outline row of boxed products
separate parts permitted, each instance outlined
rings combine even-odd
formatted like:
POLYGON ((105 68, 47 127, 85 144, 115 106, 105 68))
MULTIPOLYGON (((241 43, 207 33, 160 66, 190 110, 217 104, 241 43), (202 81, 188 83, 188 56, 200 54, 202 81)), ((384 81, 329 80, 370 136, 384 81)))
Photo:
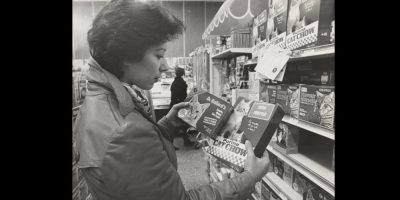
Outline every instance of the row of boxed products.
POLYGON ((253 192, 254 196, 259 200, 282 200, 269 186, 262 181, 260 181, 256 183, 255 188, 255 192, 253 192))
POLYGON ((250 29, 246 28, 244 29, 238 29, 231 31, 231 35, 227 36, 217 36, 216 42, 215 53, 217 53, 227 50, 225 49, 236 48, 250 48, 252 44, 251 39, 251 34, 250 29))
POLYGON ((259 89, 260 100, 270 103, 275 103, 281 105, 287 115, 300 120, 308 122, 330 129, 334 129, 335 96, 335 87, 323 85, 321 86, 315 85, 295 84, 291 85, 287 84, 270 84, 262 82, 259 89))
POLYGON ((317 200, 331 200, 335 198, 325 191, 298 172, 286 163, 277 157, 272 155, 271 160, 273 168, 274 173, 279 177, 295 191, 300 194, 303 198, 303 200, 309 200, 313 199, 317 200))
POLYGON ((256 45, 263 43, 267 48, 271 45, 274 45, 292 50, 311 47, 319 45, 334 43, 335 37, 334 35, 335 31, 334 0, 266 0, 267 9, 254 18, 253 23, 253 44, 256 45))

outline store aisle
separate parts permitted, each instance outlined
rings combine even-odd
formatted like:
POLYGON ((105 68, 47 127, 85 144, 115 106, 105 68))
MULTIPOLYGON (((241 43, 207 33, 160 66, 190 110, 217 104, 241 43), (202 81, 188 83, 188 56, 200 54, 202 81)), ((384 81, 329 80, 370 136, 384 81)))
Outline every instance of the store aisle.
POLYGON ((183 183, 186 190, 189 190, 204 185, 209 184, 209 179, 207 169, 207 162, 205 158, 205 155, 202 149, 196 149, 189 147, 183 147, 183 138, 174 138, 174 145, 180 149, 176 151, 178 163, 178 172, 180 175, 183 183))

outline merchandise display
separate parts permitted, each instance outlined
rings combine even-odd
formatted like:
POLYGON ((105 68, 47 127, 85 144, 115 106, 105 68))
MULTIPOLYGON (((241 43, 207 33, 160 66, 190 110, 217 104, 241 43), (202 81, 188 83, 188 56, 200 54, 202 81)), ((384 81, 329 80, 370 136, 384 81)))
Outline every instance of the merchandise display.
POLYGON ((331 43, 335 40, 332 38, 331 33, 334 29, 334 0, 291 0, 290 3, 287 21, 287 30, 286 43, 287 47, 291 50, 313 47, 317 45, 322 45, 331 43))
POLYGON ((278 105, 253 101, 245 98, 239 97, 234 106, 234 110, 219 133, 221 133, 210 146, 206 147, 205 146, 206 152, 218 158, 223 162, 239 172, 243 170, 245 160, 247 153, 244 143, 247 138, 250 141, 254 147, 254 153, 257 157, 261 157, 265 150, 273 135, 284 115, 283 111, 278 105))
POLYGON ((280 105, 283 109, 286 115, 290 115, 291 111, 288 97, 288 89, 289 85, 285 84, 278 84, 277 87, 277 92, 276 103, 280 105))
POLYGON ((302 196, 307 192, 310 186, 310 181, 301 174, 295 170, 294 169, 293 175, 292 188, 302 196))
POLYGON ((278 46, 283 49, 286 48, 286 37, 287 21, 288 1, 290 0, 269 0, 268 5, 268 11, 267 24, 266 33, 267 41, 265 46, 268 48, 272 45, 278 46))
POLYGON ((325 86, 305 85, 301 85, 300 102, 300 106, 299 119, 319 125, 330 129, 334 129, 335 95, 335 90, 334 86, 325 86))
POLYGON ((298 127, 292 126, 285 123, 280 123, 278 128, 275 134, 273 139, 270 144, 273 148, 280 152, 284 154, 290 154, 297 153, 298 151, 298 147, 299 137, 300 131, 298 127))
POLYGON ((228 119, 234 108, 227 102, 207 92, 205 92, 198 94, 194 95, 189 101, 190 105, 188 108, 184 108, 180 109, 177 116, 191 126, 195 128, 200 132, 207 134, 211 138, 215 139, 223 126, 228 119))
POLYGON ((297 85, 289 85, 288 89, 288 98, 290 110, 290 116, 296 118, 298 118, 299 112, 300 94, 300 86, 296 84, 297 85))
POLYGON ((263 181, 263 184, 261 186, 261 192, 262 200, 270 200, 271 190, 268 185, 266 185, 263 181))
POLYGON ((260 97, 260 101, 263 101, 269 103, 275 104, 276 103, 277 91, 277 85, 275 84, 269 83, 264 81, 260 81, 260 91, 259 89, 260 97))

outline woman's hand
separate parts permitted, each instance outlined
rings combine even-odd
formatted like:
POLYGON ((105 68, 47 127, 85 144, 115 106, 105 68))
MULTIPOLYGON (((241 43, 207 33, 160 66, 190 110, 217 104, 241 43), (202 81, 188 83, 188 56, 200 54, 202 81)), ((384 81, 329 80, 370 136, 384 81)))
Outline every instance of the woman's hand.
POLYGON ((175 104, 170 110, 166 116, 167 120, 175 127, 179 127, 188 126, 188 125, 177 117, 177 112, 178 114, 179 109, 184 108, 189 106, 189 103, 187 102, 180 102, 182 103, 175 104))
POLYGON ((251 143, 249 142, 251 141, 246 140, 245 144, 247 151, 247 157, 246 157, 244 170, 250 172, 255 179, 256 182, 261 180, 264 175, 269 171, 270 167, 270 161, 269 157, 268 152, 264 152, 263 156, 261 158, 257 158, 254 154, 253 148, 251 143))

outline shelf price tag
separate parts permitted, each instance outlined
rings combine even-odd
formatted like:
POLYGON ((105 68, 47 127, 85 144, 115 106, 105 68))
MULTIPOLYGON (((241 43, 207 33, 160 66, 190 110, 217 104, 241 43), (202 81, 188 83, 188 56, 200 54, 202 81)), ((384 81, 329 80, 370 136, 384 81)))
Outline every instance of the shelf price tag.
MULTIPOLYGON (((272 80, 276 80, 278 76, 282 71, 286 64, 289 59, 290 52, 289 50, 285 50, 277 46, 270 46, 268 49, 264 50, 262 55, 263 55, 259 60, 256 67, 255 66, 255 71, 256 71, 267 77, 267 78, 272 80)), ((278 77, 283 80, 283 73, 278 77)))

